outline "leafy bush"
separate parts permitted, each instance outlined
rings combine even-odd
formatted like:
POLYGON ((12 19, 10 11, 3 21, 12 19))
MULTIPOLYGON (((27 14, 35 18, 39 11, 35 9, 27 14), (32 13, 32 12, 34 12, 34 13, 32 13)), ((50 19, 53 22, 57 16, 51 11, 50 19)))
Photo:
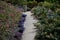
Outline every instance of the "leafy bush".
POLYGON ((30 8, 32 8, 36 6, 37 6, 37 2, 35 1, 29 1, 28 3, 27 1, 27 6, 30 8))
POLYGON ((16 4, 19 5, 24 5, 24 2, 26 2, 26 0, 0 0, 3 1, 7 1, 5 2, 10 3, 16 5, 16 4))
POLYGON ((10 4, 5 3, 7 2, 0 1, 0 40, 10 40, 8 39, 12 40, 10 39, 14 40, 11 38, 13 37, 14 29, 17 25, 18 21, 20 20, 21 14, 20 10, 16 9, 18 8, 13 6, 10 4))
POLYGON ((43 6, 43 2, 39 2, 38 5, 39 6, 43 6))
POLYGON ((52 3, 46 2, 45 3, 44 1, 43 6, 49 8, 52 6, 52 3))
POLYGON ((40 6, 33 8, 32 11, 34 14, 32 14, 36 17, 37 16, 38 21, 35 25, 37 30, 36 31, 37 33, 35 37, 35 40, 60 40, 60 31, 59 33, 60 29, 60 10, 55 10, 54 12, 51 8, 47 8, 44 6, 40 6))
POLYGON ((54 7, 52 8, 56 7, 56 4, 48 2, 44 1, 46 2, 42 2, 38 3, 38 6, 42 6, 46 8, 50 8, 54 7))
POLYGON ((45 1, 53 3, 57 2, 60 3, 60 0, 45 0, 45 1))
POLYGON ((40 18, 41 14, 42 14, 46 13, 48 9, 47 9, 43 7, 38 6, 38 7, 32 9, 32 12, 35 14, 33 14, 38 20, 40 18), (44 10, 45 10, 45 11, 44 12, 44 10))
POLYGON ((48 2, 44 1, 46 2, 42 2, 38 3, 38 6, 40 6, 53 10, 51 11, 55 11, 57 7, 58 6, 60 6, 55 3, 52 3, 48 2))

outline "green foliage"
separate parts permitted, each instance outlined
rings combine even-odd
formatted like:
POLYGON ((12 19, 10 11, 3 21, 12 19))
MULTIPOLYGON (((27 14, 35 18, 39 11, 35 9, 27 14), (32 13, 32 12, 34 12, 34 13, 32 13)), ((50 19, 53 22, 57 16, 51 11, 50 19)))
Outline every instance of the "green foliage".
POLYGON ((43 2, 39 2, 38 5, 39 6, 43 6, 43 2))
POLYGON ((44 1, 51 2, 56 2, 56 0, 46 0, 44 1))
POLYGON ((28 3, 27 1, 27 6, 30 8, 32 8, 36 6, 37 6, 37 2, 35 1, 29 1, 28 3))
POLYGON ((25 1, 26 2, 28 1, 26 0, 3 0, 9 3, 11 3, 15 5, 17 4, 18 5, 23 5, 25 1))
POLYGON ((7 2, 0 1, 0 40, 9 40, 7 39, 13 40, 12 37, 13 37, 14 29, 17 25, 18 21, 20 20, 21 14, 20 10, 19 10, 15 7, 10 4, 5 3, 7 2))
POLYGON ((40 14, 42 14, 43 10, 43 8, 39 6, 34 8, 33 7, 32 12, 35 14, 32 14, 36 16, 35 17, 39 19, 40 14))
POLYGON ((54 3, 57 2, 55 3, 60 3, 60 0, 44 0, 48 2, 54 3))
POLYGON ((60 9, 59 10, 56 8, 57 10, 54 9, 55 6, 54 6, 53 5, 51 6, 51 3, 50 4, 44 3, 44 4, 42 4, 42 6, 40 5, 40 6, 35 7, 32 9, 32 11, 34 14, 33 14, 35 16, 35 18, 37 18, 38 19, 38 22, 35 24, 36 28, 37 29, 36 32, 37 32, 36 36, 35 36, 35 40, 60 40, 60 32, 59 31, 60 31, 60 9), (46 6, 48 6, 46 7, 46 6), (47 4, 47 5, 46 4, 47 4), (46 6, 45 5, 46 5, 46 6), (47 8, 48 7, 48 8, 47 8), (53 9, 54 9, 54 10, 53 9))
POLYGON ((52 3, 48 2, 44 1, 46 2, 42 2, 38 3, 38 6, 40 6, 53 10, 51 11, 55 11, 57 7, 58 7, 60 6, 55 3, 52 3))
POLYGON ((45 2, 47 1, 38 3, 38 6, 42 6, 48 8, 50 8, 53 4, 49 2, 45 2))

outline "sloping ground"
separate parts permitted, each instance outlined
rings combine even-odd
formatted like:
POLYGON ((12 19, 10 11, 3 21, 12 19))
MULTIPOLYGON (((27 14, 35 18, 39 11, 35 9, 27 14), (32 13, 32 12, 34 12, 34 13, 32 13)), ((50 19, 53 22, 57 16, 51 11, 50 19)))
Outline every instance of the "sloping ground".
POLYGON ((14 29, 17 25, 17 24, 20 19, 21 15, 21 11, 17 9, 17 7, 12 6, 14 5, 8 4, 6 2, 0 1, 0 40, 16 40, 14 39, 13 39, 14 29))
POLYGON ((22 13, 27 15, 25 25, 24 23, 25 30, 23 34, 22 40, 34 40, 35 35, 36 33, 34 28, 35 28, 33 23, 34 23, 38 22, 32 18, 34 17, 30 16, 33 14, 29 11, 27 12, 22 13))

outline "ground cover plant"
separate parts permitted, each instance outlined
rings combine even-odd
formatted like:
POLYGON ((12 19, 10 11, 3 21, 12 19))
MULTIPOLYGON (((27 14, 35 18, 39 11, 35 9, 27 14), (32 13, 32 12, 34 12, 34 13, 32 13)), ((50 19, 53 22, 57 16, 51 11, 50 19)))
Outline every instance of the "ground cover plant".
POLYGON ((18 23, 19 19, 20 21, 21 15, 22 14, 20 10, 17 9, 17 7, 15 7, 11 4, 5 3, 7 2, 0 1, 0 40, 14 40, 13 36, 14 32, 14 28, 17 27, 18 23))
POLYGON ((33 14, 35 17, 36 18, 38 19, 38 22, 36 23, 35 24, 37 30, 35 31, 37 32, 35 38, 35 40, 60 40, 60 31, 59 33, 60 29, 60 9, 58 9, 58 7, 53 3, 45 2, 41 2, 38 6, 33 8, 32 10, 33 14), (46 4, 47 4, 47 5, 46 6, 46 4), (53 5, 54 5, 54 6, 53 7, 53 5))

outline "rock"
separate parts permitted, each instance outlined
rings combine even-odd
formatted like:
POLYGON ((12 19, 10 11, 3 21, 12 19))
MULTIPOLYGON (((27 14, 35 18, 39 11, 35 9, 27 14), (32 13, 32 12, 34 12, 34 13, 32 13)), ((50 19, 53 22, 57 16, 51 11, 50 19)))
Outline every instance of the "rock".
POLYGON ((19 32, 23 34, 23 33, 25 29, 24 27, 20 27, 20 30, 17 31, 19 32))
POLYGON ((14 38, 19 39, 21 39, 22 35, 22 33, 18 32, 16 32, 14 38))

